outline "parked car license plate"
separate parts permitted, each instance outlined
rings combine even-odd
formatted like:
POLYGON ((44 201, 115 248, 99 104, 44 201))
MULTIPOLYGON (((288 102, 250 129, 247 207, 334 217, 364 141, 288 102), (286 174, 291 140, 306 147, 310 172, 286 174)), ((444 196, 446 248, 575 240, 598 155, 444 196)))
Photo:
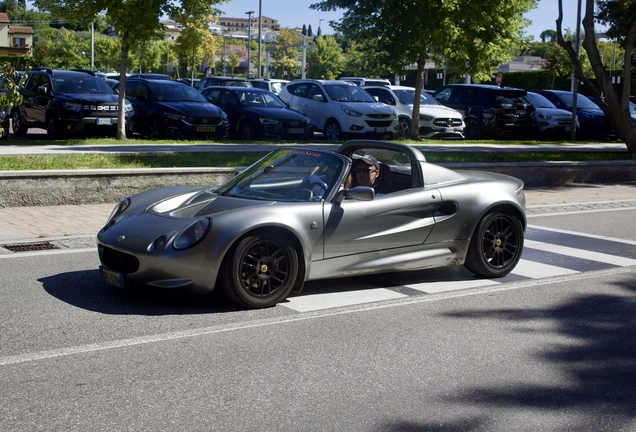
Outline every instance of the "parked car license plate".
POLYGON ((125 287, 124 279, 124 275, 120 273, 115 272, 100 266, 100 272, 102 280, 107 283, 121 288, 125 287))
POLYGON ((199 126, 201 127, 197 127, 197 131, 200 132, 215 132, 216 130, 216 128, 215 127, 207 126, 199 126))
POLYGON ((388 131, 387 130, 387 128, 375 128, 375 132, 380 132, 380 133, 388 131))
POLYGON ((526 114, 526 110, 517 110, 514 112, 518 115, 524 115, 526 114))
POLYGON ((304 128, 288 128, 287 131, 287 133, 292 134, 302 134, 306 131, 305 130, 304 128))
POLYGON ((96 124, 99 125, 112 125, 113 123, 113 119, 109 118, 97 118, 96 120, 96 124))

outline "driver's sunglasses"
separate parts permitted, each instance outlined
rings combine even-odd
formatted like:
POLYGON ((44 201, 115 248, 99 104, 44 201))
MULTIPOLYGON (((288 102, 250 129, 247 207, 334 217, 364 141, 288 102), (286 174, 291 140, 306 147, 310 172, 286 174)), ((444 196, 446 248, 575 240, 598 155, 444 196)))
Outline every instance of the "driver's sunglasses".
POLYGON ((357 174, 366 174, 368 175, 377 171, 376 169, 365 169, 357 168, 353 171, 357 174))

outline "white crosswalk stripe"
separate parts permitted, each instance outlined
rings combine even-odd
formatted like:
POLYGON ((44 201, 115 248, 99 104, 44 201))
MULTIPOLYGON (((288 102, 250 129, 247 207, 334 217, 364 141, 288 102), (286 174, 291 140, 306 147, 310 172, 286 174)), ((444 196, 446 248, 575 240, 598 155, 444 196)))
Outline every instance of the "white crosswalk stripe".
MULTIPOLYGON (((330 292, 324 293, 310 294, 305 292, 297 296, 290 297, 278 305, 299 312, 309 312, 381 301, 401 299, 410 296, 399 291, 411 291, 410 295, 418 295, 412 291, 431 294, 500 285, 507 282, 505 279, 482 279, 464 274, 460 277, 449 276, 449 280, 441 280, 423 281, 419 283, 408 282, 403 284, 397 281, 398 286, 390 285, 377 287, 382 283, 372 285, 364 279, 348 278, 329 282, 330 292)), ((573 258, 597 262, 619 267, 636 266, 636 259, 538 241, 526 239, 523 246, 527 249, 556 254, 573 258)), ((566 276, 581 273, 574 269, 552 265, 525 259, 521 259, 510 275, 523 278, 532 279, 566 276)), ((598 240, 609 241, 615 240, 598 236, 598 240)), ((563 230, 564 234, 577 235, 578 233, 563 230)), ((587 237, 594 241, 591 235, 581 234, 581 237, 587 237)), ((549 228, 545 228, 549 231, 558 231, 549 228)), ((618 240, 616 243, 627 244, 618 240)), ((540 227, 532 227, 536 229, 543 229, 540 227)))
POLYGON ((546 252, 550 252, 604 263, 619 266, 629 266, 636 265, 636 260, 622 257, 585 250, 568 247, 536 241, 526 240, 523 247, 537 249, 546 252))

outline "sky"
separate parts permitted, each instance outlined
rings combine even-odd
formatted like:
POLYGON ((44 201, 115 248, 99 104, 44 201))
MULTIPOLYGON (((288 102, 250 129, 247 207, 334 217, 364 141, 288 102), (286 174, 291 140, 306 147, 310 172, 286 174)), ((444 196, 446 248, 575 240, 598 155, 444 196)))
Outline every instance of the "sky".
MULTIPOLYGON (((245 12, 254 11, 254 17, 258 16, 260 3, 262 15, 278 20, 281 27, 300 27, 310 24, 315 35, 320 25, 322 34, 332 34, 333 30, 327 22, 342 18, 342 11, 332 12, 322 12, 311 9, 308 6, 321 0, 233 0, 229 3, 218 5, 218 9, 224 12, 226 17, 246 17, 245 12)), ((545 30, 551 29, 556 30, 556 20, 558 16, 557 0, 539 0, 537 8, 525 15, 533 22, 526 30, 527 35, 533 35, 536 41, 540 40, 540 34, 545 30)), ((563 0, 564 17, 563 22, 563 29, 576 30, 576 21, 578 0, 563 0)), ((584 2, 582 2, 582 17, 584 14, 584 2)))

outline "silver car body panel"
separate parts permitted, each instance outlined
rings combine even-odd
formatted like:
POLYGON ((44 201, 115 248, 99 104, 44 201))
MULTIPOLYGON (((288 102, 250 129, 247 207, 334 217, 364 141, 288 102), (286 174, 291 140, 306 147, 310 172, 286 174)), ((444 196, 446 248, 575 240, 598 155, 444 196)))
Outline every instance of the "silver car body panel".
POLYGON ((516 214, 525 229, 523 182, 515 178, 495 173, 450 170, 427 162, 418 150, 404 145, 374 141, 351 141, 341 147, 338 154, 309 150, 284 149, 273 152, 219 188, 175 187, 151 190, 126 198, 127 208, 112 217, 96 237, 103 268, 122 274, 127 280, 163 288, 191 288, 207 291, 213 290, 231 249, 242 237, 259 230, 288 237, 297 250, 302 268, 298 275, 303 281, 350 275, 357 275, 463 264, 473 232, 483 215, 497 207, 516 214), (370 201, 360 200, 374 195, 369 188, 344 189, 342 185, 359 151, 398 151, 410 158, 399 169, 411 168, 411 182, 396 192, 376 196, 370 201), (322 195, 282 195, 283 188, 306 191, 293 182, 306 182, 306 178, 293 179, 288 175, 298 170, 316 172, 306 161, 311 162, 314 157, 320 169, 325 168, 325 162, 339 169, 322 195), (176 250, 174 241, 194 223, 205 219, 211 223, 202 238, 183 250, 176 250), (290 163, 293 158, 306 162, 297 166, 290 163), (345 195, 359 199, 344 199, 345 195))

